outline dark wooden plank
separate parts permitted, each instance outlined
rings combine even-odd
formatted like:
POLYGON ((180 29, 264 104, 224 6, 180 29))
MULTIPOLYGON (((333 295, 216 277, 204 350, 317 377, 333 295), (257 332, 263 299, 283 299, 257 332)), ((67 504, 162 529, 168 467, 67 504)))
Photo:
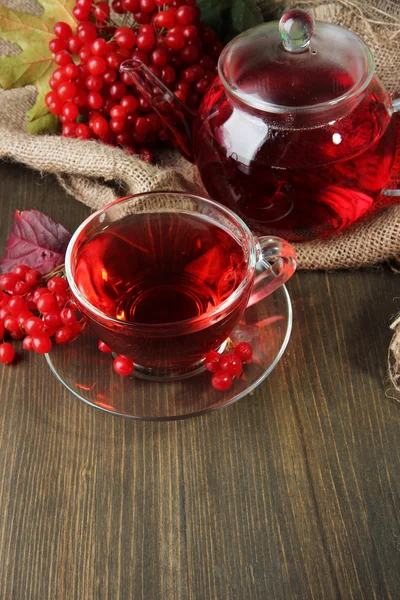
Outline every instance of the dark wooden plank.
MULTIPOLYGON (((398 278, 387 269, 351 273, 298 273, 290 285, 295 315, 294 331, 288 350, 273 374, 253 395, 226 410, 182 423, 133 423, 95 411, 70 396, 52 376, 40 356, 26 356, 21 364, 0 369, 0 598, 15 599, 174 599, 183 600, 224 599, 396 599, 400 597, 400 477, 399 444, 400 406, 387 396, 386 363, 390 316, 399 309, 398 278)), ((2 250, 13 210, 37 207, 72 230, 90 211, 66 195, 51 175, 44 177, 15 165, 0 165, 0 245, 2 250)))

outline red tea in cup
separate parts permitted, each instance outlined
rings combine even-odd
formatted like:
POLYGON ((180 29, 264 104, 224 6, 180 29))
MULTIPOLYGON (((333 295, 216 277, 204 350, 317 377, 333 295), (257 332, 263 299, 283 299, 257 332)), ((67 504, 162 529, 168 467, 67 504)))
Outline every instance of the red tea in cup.
POLYGON ((86 242, 78 255, 74 278, 79 289, 89 302, 113 318, 139 324, 168 324, 198 317, 212 311, 231 295, 242 281, 247 269, 243 249, 230 232, 220 227, 203 215, 183 214, 171 212, 130 215, 115 223, 86 242))
POLYGON ((256 240, 243 222, 231 211, 213 202, 193 195, 170 192, 155 192, 131 197, 114 202, 87 219, 71 238, 66 257, 66 273, 78 306, 99 338, 116 352, 132 358, 136 365, 136 372, 151 376, 163 377, 180 376, 196 371, 209 351, 220 348, 239 321, 247 305, 260 299, 284 283, 294 271, 295 261, 292 248, 280 238, 263 238, 256 240), (268 254, 277 260, 274 269, 262 261, 268 254), (255 276, 256 266, 263 272, 255 276))

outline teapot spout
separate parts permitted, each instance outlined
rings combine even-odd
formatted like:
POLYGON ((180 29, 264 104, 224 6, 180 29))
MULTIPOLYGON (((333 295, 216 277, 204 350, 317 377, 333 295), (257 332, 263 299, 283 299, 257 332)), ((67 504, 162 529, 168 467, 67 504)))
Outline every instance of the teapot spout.
POLYGON ((129 73, 132 81, 143 95, 151 104, 153 109, 159 116, 166 127, 171 131, 182 154, 189 160, 193 162, 194 158, 193 153, 193 128, 194 120, 196 115, 168 89, 148 67, 141 61, 135 58, 124 61, 120 66, 120 71, 129 73))

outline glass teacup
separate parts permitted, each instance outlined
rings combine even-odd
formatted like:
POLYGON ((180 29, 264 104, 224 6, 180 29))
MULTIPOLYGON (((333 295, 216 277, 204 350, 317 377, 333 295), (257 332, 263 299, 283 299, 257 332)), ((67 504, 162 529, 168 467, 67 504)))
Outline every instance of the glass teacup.
POLYGON ((213 350, 222 351, 229 336, 247 307, 261 300, 285 283, 295 271, 296 259, 293 248, 284 240, 274 237, 255 238, 243 221, 230 210, 215 202, 195 195, 178 192, 149 192, 116 200, 96 212, 84 221, 72 237, 66 253, 66 275, 77 305, 96 335, 115 352, 133 358, 137 375, 164 378, 188 376, 200 370, 206 354, 213 350))

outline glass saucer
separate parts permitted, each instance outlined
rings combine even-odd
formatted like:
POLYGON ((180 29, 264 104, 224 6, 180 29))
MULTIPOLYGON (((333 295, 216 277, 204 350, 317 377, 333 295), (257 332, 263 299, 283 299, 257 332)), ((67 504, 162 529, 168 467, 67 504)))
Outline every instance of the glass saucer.
POLYGON ((216 391, 211 384, 211 374, 204 370, 188 378, 175 381, 155 381, 134 376, 124 377, 113 372, 111 355, 102 353, 97 348, 97 339, 88 326, 74 342, 66 345, 54 346, 46 358, 51 370, 65 387, 78 398, 91 406, 112 414, 128 418, 143 420, 173 420, 191 417, 230 405, 254 390, 272 371, 280 359, 288 343, 292 326, 292 309, 289 295, 284 285, 271 295, 246 310, 241 321, 230 336, 234 344, 247 340, 253 346, 253 358, 251 364, 245 366, 244 372, 240 378, 234 380, 231 388, 225 391, 216 391))

